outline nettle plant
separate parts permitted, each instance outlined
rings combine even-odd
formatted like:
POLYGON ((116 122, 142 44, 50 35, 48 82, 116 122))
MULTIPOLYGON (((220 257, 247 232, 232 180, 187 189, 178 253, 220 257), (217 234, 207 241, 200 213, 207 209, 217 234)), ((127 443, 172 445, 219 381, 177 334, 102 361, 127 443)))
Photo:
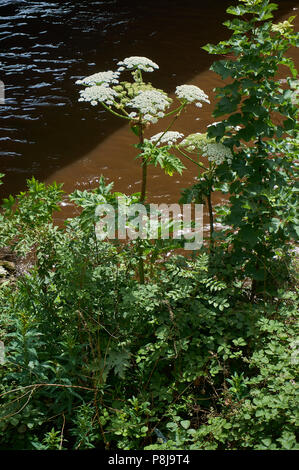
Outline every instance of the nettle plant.
POLYGON ((224 120, 208 128, 208 137, 220 141, 231 149, 233 157, 230 165, 219 165, 215 175, 220 183, 217 188, 230 195, 228 205, 220 208, 217 212, 219 221, 230 229, 221 231, 218 237, 225 241, 220 245, 226 273, 230 265, 234 276, 252 279, 251 297, 258 292, 269 292, 271 286, 277 286, 277 281, 288 275, 288 257, 294 240, 298 234, 298 225, 296 197, 295 167, 298 154, 297 118, 298 110, 298 88, 297 73, 293 60, 285 55, 291 46, 298 46, 298 34, 293 31, 292 22, 294 18, 274 25, 271 20, 277 5, 266 0, 241 0, 241 5, 229 7, 227 11, 236 18, 223 23, 233 31, 231 38, 216 45, 209 44, 204 47, 209 53, 225 55, 229 57, 216 62, 210 68, 228 82, 215 90, 218 101, 213 114, 216 119, 222 116, 224 120), (282 74, 286 75, 289 68, 292 77, 280 78, 282 74), (237 127, 237 132, 231 132, 231 126, 237 127), (223 246, 228 250, 224 257, 223 246))

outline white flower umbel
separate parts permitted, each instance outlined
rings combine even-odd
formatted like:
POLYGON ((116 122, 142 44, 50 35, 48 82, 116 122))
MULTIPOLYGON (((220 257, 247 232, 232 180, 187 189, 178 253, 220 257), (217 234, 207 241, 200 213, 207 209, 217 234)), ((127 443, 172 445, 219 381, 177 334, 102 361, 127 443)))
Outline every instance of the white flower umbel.
POLYGON ((142 116, 144 120, 150 122, 154 123, 158 120, 157 116, 160 117, 164 117, 164 112, 166 108, 170 105, 170 101, 166 95, 158 91, 154 90, 145 90, 147 91, 142 91, 129 102, 127 106, 137 109, 142 116))
POLYGON ((154 143, 157 142, 157 146, 161 145, 166 144, 170 146, 174 144, 185 135, 181 133, 176 131, 168 131, 166 132, 161 132, 156 134, 150 138, 150 142, 154 143))
POLYGON ((207 95, 198 87, 194 85, 183 85, 176 87, 175 95, 176 93, 176 95, 182 102, 193 103, 198 107, 202 107, 202 102, 210 103, 210 102, 207 95))
POLYGON ((90 102, 94 106, 99 103, 103 103, 109 106, 114 104, 115 98, 119 95, 116 91, 106 86, 100 85, 101 86, 94 85, 84 89, 80 91, 80 98, 77 100, 80 101, 90 102))
POLYGON ((117 84, 118 82, 119 72, 109 71, 105 71, 107 72, 101 72, 93 74, 82 79, 76 81, 76 84, 81 85, 89 85, 87 86, 95 85, 99 85, 108 86, 111 84, 117 84))
POLYGON ((136 112, 132 112, 128 114, 128 117, 132 119, 134 119, 138 118, 138 114, 136 112))
POLYGON ((149 59, 145 57, 136 56, 132 56, 127 58, 126 58, 122 61, 118 62, 118 67, 119 65, 118 71, 120 72, 126 69, 131 70, 136 70, 138 69, 147 72, 152 72, 156 69, 159 69, 159 67, 156 63, 149 59))
POLYGON ((203 147, 203 151, 202 155, 208 158, 209 161, 215 163, 216 165, 220 165, 221 164, 226 160, 229 165, 230 163, 231 165, 233 156, 231 151, 228 147, 221 143, 208 143, 203 147))
POLYGON ((180 147, 184 147, 189 153, 202 153, 203 149, 203 148, 211 139, 209 140, 206 133, 193 133, 188 136, 183 140, 181 141, 179 145, 180 147))

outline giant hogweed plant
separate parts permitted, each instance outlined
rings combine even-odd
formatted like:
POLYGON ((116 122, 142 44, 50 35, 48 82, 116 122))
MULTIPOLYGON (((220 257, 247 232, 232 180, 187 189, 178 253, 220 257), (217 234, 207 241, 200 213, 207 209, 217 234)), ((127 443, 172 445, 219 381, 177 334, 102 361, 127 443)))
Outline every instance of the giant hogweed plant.
MULTIPOLYGON (((149 164, 158 165, 164 170, 166 174, 172 175, 176 172, 181 173, 185 167, 179 158, 170 152, 171 145, 159 147, 159 143, 167 141, 170 145, 183 135, 169 130, 188 105, 192 103, 199 107, 205 102, 209 103, 208 97, 199 87, 192 85, 181 85, 177 87, 175 93, 179 102, 175 109, 169 110, 172 100, 165 91, 155 88, 150 82, 145 82, 143 76, 144 72, 152 72, 159 68, 157 64, 147 57, 131 56, 117 63, 118 69, 114 71, 99 72, 79 80, 75 83, 86 86, 80 93, 79 101, 89 102, 93 106, 100 105, 115 116, 129 122, 132 130, 139 140, 135 146, 141 150, 138 156, 141 160, 142 173, 141 190, 139 202, 144 205, 146 199, 147 179, 147 168, 149 164), (144 131, 149 125, 167 117, 173 117, 165 131, 158 134, 150 140, 144 139, 144 131), (120 76, 123 72, 131 77, 131 81, 121 81, 120 76)), ((143 242, 139 241, 139 277, 141 283, 145 283, 143 242)))
MULTIPOLYGON (((172 100, 165 91, 155 88, 150 82, 144 82, 143 72, 152 72, 159 68, 157 64, 146 57, 132 56, 118 62, 118 69, 114 71, 99 72, 79 80, 75 83, 86 86, 80 93, 79 101, 89 102, 93 106, 101 105, 109 112, 122 119, 129 121, 132 130, 138 138, 138 147, 142 149, 144 145, 144 131, 151 123, 157 123, 160 119, 174 116, 172 120, 165 131, 161 133, 153 146, 155 148, 157 144, 172 126, 187 105, 193 103, 200 108, 203 102, 209 103, 208 97, 199 87, 192 85, 182 85, 177 87, 175 93, 179 102, 175 109, 169 110, 172 100), (121 81, 120 76, 123 72, 131 76, 131 81, 121 81)), ((141 153, 142 178, 140 202, 145 203, 147 182, 147 167, 149 163, 160 164, 167 174, 171 175, 175 172, 181 173, 184 167, 180 160, 168 152, 158 151, 159 157, 154 154, 154 148, 151 158, 146 158, 146 154, 141 153)), ((176 133, 178 138, 180 133, 176 133)))
MULTIPOLYGON (((231 150, 222 143, 216 142, 216 138, 208 138, 207 133, 196 133, 185 137, 181 132, 170 130, 185 108, 192 103, 201 108, 203 102, 209 103, 208 97, 199 87, 192 85, 181 85, 176 88, 175 94, 180 104, 174 109, 168 110, 173 100, 162 90, 153 87, 151 83, 144 82, 143 72, 152 72, 160 67, 149 58, 133 56, 125 59, 118 63, 119 68, 115 71, 100 72, 76 81, 77 85, 84 85, 85 89, 80 91, 79 101, 89 102, 93 106, 101 105, 114 115, 130 122, 131 129, 138 138, 138 143, 136 147, 141 151, 136 157, 141 159, 142 175, 140 202, 144 203, 146 199, 147 177, 147 169, 148 165, 160 166, 168 175, 172 175, 176 172, 181 173, 185 168, 181 160, 182 157, 191 161, 200 169, 199 182, 192 191, 186 190, 181 200, 182 203, 207 203, 210 222, 210 244, 213 245, 214 220, 211 195, 214 189, 216 167, 226 161, 230 164, 232 157, 231 150), (146 128, 162 119, 172 117, 165 130, 154 135, 148 139, 143 136, 146 128), (131 73, 132 81, 121 81, 120 76, 122 72, 131 73), (204 164, 199 160, 199 156, 206 157, 208 161, 204 164), (191 158, 193 153, 197 155, 198 159, 191 158)), ((144 270, 141 249, 139 274, 142 284, 144 281, 144 270)))

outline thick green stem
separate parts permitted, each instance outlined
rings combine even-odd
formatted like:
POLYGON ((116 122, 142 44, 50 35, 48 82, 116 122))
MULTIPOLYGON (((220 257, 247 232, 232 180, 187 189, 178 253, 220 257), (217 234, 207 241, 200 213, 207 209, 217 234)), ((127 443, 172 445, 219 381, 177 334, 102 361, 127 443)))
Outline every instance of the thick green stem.
POLYGON ((208 169, 202 164, 198 162, 197 162, 190 157, 186 154, 177 146, 176 145, 176 149, 186 158, 192 162, 196 165, 206 170, 208 169))
POLYGON ((142 203, 142 205, 145 201, 146 192, 147 174, 147 163, 144 157, 142 159, 142 185, 141 190, 140 203, 142 203))
POLYGON ((213 251, 214 247, 214 241, 213 237, 214 229, 214 220, 212 202, 211 196, 213 191, 213 173, 215 168, 215 164, 211 162, 209 162, 209 170, 206 175, 206 179, 208 180, 209 184, 209 192, 207 198, 208 207, 209 213, 210 235, 210 251, 213 251))
POLYGON ((211 199, 211 192, 208 193, 207 199, 209 215, 210 233, 210 249, 212 250, 214 247, 213 232, 214 234, 214 221, 212 204, 211 199))
POLYGON ((144 261, 142 257, 143 255, 143 250, 141 246, 139 245, 138 249, 139 263, 138 261, 139 267, 139 278, 140 284, 144 284, 145 283, 144 266, 144 261))
MULTIPOLYGON (((144 205, 146 194, 147 172, 147 162, 144 156, 142 159, 142 181, 141 190, 140 203, 144 205)), ((144 284, 145 280, 144 270, 143 249, 139 241, 138 251, 139 261, 138 259, 139 269, 139 279, 141 284, 144 284)), ((143 128, 143 125, 140 117, 139 126, 139 142, 142 146, 144 142, 143 128)))
MULTIPOLYGON (((176 120, 177 120, 185 106, 186 105, 182 105, 174 111, 175 112, 177 113, 174 118, 165 130, 161 135, 160 137, 155 144, 155 148, 157 146, 159 142, 163 137, 169 130, 173 125, 176 120)), ((167 115, 168 116, 174 113, 172 112, 167 115)))
POLYGON ((131 121, 131 118, 128 117, 120 114, 115 111, 110 107, 106 106, 103 102, 101 103, 104 108, 108 111, 114 115, 123 119, 125 119, 131 121))
MULTIPOLYGON (((146 195, 147 173, 147 162, 145 157, 142 157, 142 177, 141 190, 140 203, 144 204, 146 195)), ((144 144, 143 125, 140 117, 139 126, 139 142, 141 146, 144 144)))
POLYGON ((178 147, 177 146, 177 150, 186 158, 191 161, 198 166, 206 170, 204 177, 209 180, 211 183, 211 190, 208 195, 207 198, 207 202, 209 214, 210 234, 210 249, 213 250, 214 246, 213 234, 214 232, 214 220, 212 204, 211 198, 212 188, 212 180, 210 180, 211 175, 214 169, 211 163, 210 162, 209 170, 202 164, 194 160, 186 154, 178 147))
POLYGON ((179 107, 172 111, 164 115, 166 116, 163 117, 168 117, 178 112, 178 111, 182 112, 180 111, 185 107, 187 103, 183 103, 185 104, 181 104, 179 107))

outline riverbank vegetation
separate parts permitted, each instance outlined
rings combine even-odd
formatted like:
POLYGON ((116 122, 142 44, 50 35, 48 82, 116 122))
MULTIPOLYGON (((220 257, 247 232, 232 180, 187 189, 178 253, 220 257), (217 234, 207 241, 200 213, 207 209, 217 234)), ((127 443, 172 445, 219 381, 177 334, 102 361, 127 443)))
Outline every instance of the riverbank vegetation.
POLYGON ((218 120, 202 132, 185 136, 173 129, 181 113, 195 104, 199 107, 209 99, 199 87, 179 84, 175 94, 180 103, 175 107, 165 92, 144 81, 143 73, 155 71, 157 64, 147 58, 131 57, 122 61, 116 71, 103 72, 81 80, 80 99, 105 108, 129 122, 137 140, 136 146, 142 174, 141 193, 121 196, 101 178, 98 188, 88 191, 76 191, 67 197, 79 208, 78 216, 67 220, 63 229, 53 223, 53 217, 65 196, 59 184, 46 185, 31 178, 27 191, 4 199, 0 216, 0 241, 2 252, 0 264, 0 340, 4 346, 0 351, 0 449, 168 449, 225 450, 248 449, 261 450, 296 449, 298 342, 296 338, 298 264, 294 245, 298 232, 295 170, 298 153, 297 117, 298 85, 296 68, 286 52, 298 43, 298 34, 293 32, 292 19, 273 25, 272 12, 277 6, 266 0, 240 0, 239 5, 227 9, 233 18, 225 23, 232 32, 231 38, 216 45, 204 46, 207 52, 228 57, 215 62, 211 68, 225 81, 216 91, 217 101, 213 116, 218 120), (182 250, 183 240, 150 240, 138 238, 127 242, 97 238, 97 207, 103 203, 116 207, 120 196, 130 205, 139 202, 148 207, 146 197, 148 164, 159 166, 170 175, 184 171, 184 159, 191 160, 199 172, 196 184, 182 190, 182 203, 205 203, 210 215, 210 234, 203 246, 190 254, 182 250), (164 131, 145 140, 144 127, 169 117, 164 131), (220 191, 227 196, 228 204, 212 208, 212 191, 220 191), (120 81, 120 73, 127 73, 133 81, 120 81), (215 231, 214 220, 222 225, 215 231))

